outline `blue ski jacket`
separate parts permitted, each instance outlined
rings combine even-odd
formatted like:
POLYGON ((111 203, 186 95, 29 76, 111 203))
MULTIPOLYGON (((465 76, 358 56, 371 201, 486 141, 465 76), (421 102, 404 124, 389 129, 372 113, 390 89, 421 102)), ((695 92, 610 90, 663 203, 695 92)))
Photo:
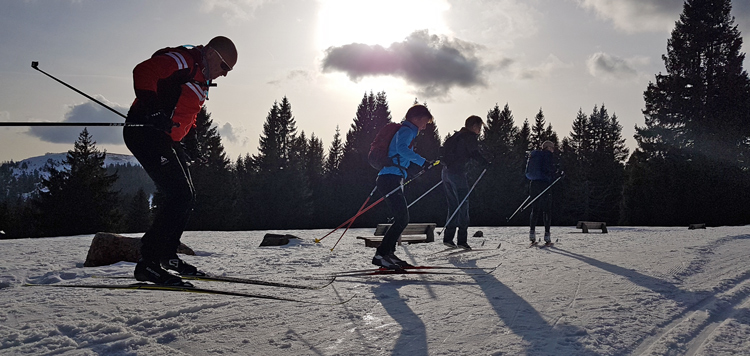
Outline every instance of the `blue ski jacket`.
POLYGON ((422 167, 427 160, 413 151, 412 143, 419 132, 418 128, 409 121, 404 121, 401 128, 397 131, 390 143, 388 151, 388 156, 392 158, 394 166, 387 166, 380 170, 379 175, 391 174, 394 175, 399 175, 406 178, 407 174, 406 170, 412 162, 422 167))

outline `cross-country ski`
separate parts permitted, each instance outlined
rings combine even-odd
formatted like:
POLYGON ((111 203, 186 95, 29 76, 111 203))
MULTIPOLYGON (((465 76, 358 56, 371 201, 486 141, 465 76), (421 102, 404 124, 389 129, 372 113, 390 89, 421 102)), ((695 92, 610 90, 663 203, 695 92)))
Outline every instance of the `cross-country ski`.
POLYGON ((196 287, 159 285, 147 283, 121 284, 41 284, 25 283, 23 287, 72 288, 102 289, 123 290, 142 290, 155 291, 180 292, 219 295, 243 297, 248 298, 266 299, 284 301, 322 305, 339 305, 349 302, 354 296, 340 302, 329 303, 275 296, 266 295, 244 292, 220 290, 196 287))

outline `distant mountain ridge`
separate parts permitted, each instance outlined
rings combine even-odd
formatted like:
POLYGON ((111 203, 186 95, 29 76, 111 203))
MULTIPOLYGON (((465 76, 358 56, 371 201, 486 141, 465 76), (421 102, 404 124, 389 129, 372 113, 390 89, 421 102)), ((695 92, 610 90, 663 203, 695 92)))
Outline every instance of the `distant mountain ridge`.
MULTIPOLYGON (((7 182, 9 186, 3 187, 8 197, 27 197, 40 187, 41 180, 49 177, 49 172, 45 171, 45 166, 51 165, 60 171, 67 168, 62 162, 66 159, 67 153, 48 153, 42 156, 31 157, 20 161, 4 162, 0 163, 0 182, 7 182)), ((157 188, 134 156, 125 154, 107 153, 103 164, 109 174, 117 174, 118 178, 112 186, 112 190, 128 195, 135 194, 140 188, 148 195, 153 194, 157 188)))
MULTIPOLYGON (((17 177, 25 173, 30 174, 36 170, 41 174, 43 173, 45 165, 51 164, 55 167, 59 168, 63 166, 62 162, 66 159, 67 153, 47 153, 42 156, 31 157, 20 161, 13 161, 12 169, 13 175, 17 177)), ((107 153, 104 163, 105 168, 111 165, 127 165, 140 166, 140 164, 135 157, 131 155, 111 153, 107 153)), ((3 166, 11 162, 2 162, 3 166)))

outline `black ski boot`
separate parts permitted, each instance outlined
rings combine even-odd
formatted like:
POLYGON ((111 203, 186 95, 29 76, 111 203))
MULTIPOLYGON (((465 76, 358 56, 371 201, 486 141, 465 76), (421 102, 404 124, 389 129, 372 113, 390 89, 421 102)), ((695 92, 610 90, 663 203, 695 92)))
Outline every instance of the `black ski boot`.
POLYGON ((180 275, 187 276, 191 276, 202 277, 207 275, 198 269, 194 266, 187 263, 179 258, 175 257, 174 258, 164 259, 161 260, 161 267, 165 269, 171 270, 176 272, 180 275))
POLYGON ((134 272, 135 279, 139 281, 150 282, 160 285, 173 286, 179 286, 192 287, 193 285, 188 282, 184 282, 181 278, 170 273, 161 267, 160 264, 154 261, 149 261, 141 259, 136 265, 134 272))
POLYGON ((399 258, 394 254, 396 253, 392 253, 388 256, 390 260, 394 262, 401 268, 413 267, 414 266, 405 261, 399 258))
POLYGON ((395 270, 401 269, 397 262, 392 260, 391 257, 393 255, 388 255, 382 256, 378 254, 377 254, 373 257, 372 262, 372 264, 379 266, 386 269, 395 270))

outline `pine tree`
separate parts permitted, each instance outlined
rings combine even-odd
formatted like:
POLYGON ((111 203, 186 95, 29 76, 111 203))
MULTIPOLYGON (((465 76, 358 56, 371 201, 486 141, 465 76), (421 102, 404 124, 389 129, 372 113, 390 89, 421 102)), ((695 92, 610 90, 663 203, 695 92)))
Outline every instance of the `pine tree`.
POLYGON ((328 179, 339 174, 339 167, 343 153, 343 146, 341 140, 340 130, 337 124, 335 133, 324 164, 324 173, 328 179))
POLYGON ((259 165, 255 162, 253 157, 249 153, 244 156, 238 157, 233 170, 236 187, 237 201, 235 207, 235 211, 233 215, 237 222, 232 226, 239 230, 249 230, 255 228, 255 219, 258 205, 256 204, 259 197, 258 180, 259 172, 257 168, 259 165))
POLYGON ((542 109, 540 108, 539 112, 536 114, 534 124, 531 128, 531 143, 534 148, 541 147, 542 143, 546 140, 547 135, 546 134, 545 125, 546 121, 542 109))
POLYGON ((197 137, 197 153, 198 157, 194 157, 190 167, 191 174, 196 194, 196 204, 187 227, 192 230, 223 230, 231 228, 235 220, 232 215, 237 198, 231 171, 231 162, 227 157, 221 142, 221 137, 208 112, 205 105, 197 115, 195 128, 197 137))
MULTIPOLYGON (((343 153, 339 167, 341 174, 334 195, 339 208, 333 215, 336 221, 342 221, 354 214, 370 193, 375 183, 377 173, 369 164, 367 158, 370 146, 378 132, 386 125, 391 122, 391 115, 385 92, 381 92, 376 95, 371 92, 369 94, 365 94, 357 108, 356 115, 350 128, 346 135, 343 153)), ((381 221, 385 218, 376 212, 361 217, 354 223, 358 226, 371 226, 377 221, 381 221)))
POLYGON ((709 224, 736 224, 750 222, 740 206, 749 199, 748 155, 750 143, 750 79, 742 67, 745 55, 741 51, 742 39, 731 15, 731 2, 727 0, 687 0, 667 45, 667 54, 662 57, 666 67, 666 74, 659 73, 644 92, 645 106, 645 126, 636 128, 637 149, 628 162, 628 179, 624 188, 623 221, 632 224, 686 224, 700 220, 709 224))
POLYGON ((507 102, 501 111, 497 103, 486 115, 487 128, 480 140, 480 146, 484 155, 492 164, 488 169, 481 184, 477 185, 476 194, 472 198, 471 213, 472 220, 478 224, 487 225, 505 224, 506 220, 513 212, 516 202, 520 203, 526 196, 525 181, 522 174, 524 161, 514 148, 514 143, 518 138, 520 130, 515 126, 512 112, 507 102))
POLYGON ((595 105, 591 115, 586 116, 580 109, 573 123, 569 137, 564 138, 561 155, 566 177, 562 187, 562 222, 573 223, 577 220, 605 221, 611 225, 619 222, 619 208, 622 197, 621 190, 624 179, 624 162, 629 154, 621 135, 622 128, 615 115, 610 116, 603 104, 600 109, 595 105))
POLYGON ((241 191, 249 190, 239 197, 241 207, 252 212, 244 211, 250 222, 241 222, 245 225, 249 224, 254 228, 284 228, 301 227, 308 224, 312 213, 311 194, 309 183, 305 175, 305 155, 308 149, 305 134, 296 135, 296 124, 289 101, 285 96, 280 103, 274 102, 264 124, 264 130, 260 140, 259 153, 245 162, 245 172, 236 172, 243 177, 238 181, 241 191), (252 185, 242 180, 252 180, 252 185))
POLYGON ((526 118, 521 128, 518 132, 518 134, 514 142, 514 148, 519 154, 524 155, 531 150, 534 146, 532 142, 531 133, 531 128, 527 119, 526 118))
POLYGON ((118 193, 110 190, 117 177, 116 175, 107 175, 106 170, 103 166, 106 156, 106 152, 100 152, 88 131, 85 127, 74 144, 74 149, 68 151, 66 158, 63 162, 65 166, 61 171, 52 166, 48 166, 47 171, 50 177, 42 179, 37 206, 39 211, 39 219, 43 236, 52 236, 86 234, 109 230, 119 224, 120 217, 117 212, 118 193))
POLYGON ((668 73, 656 75, 656 83, 650 83, 644 94, 646 105, 644 110, 645 126, 636 128, 638 145, 647 155, 652 156, 675 150, 689 149, 688 154, 699 153, 714 159, 735 161, 748 167, 747 157, 750 133, 750 79, 742 67, 745 56, 741 51, 742 38, 731 16, 731 0, 687 0, 668 42, 667 55, 662 56, 668 73))

